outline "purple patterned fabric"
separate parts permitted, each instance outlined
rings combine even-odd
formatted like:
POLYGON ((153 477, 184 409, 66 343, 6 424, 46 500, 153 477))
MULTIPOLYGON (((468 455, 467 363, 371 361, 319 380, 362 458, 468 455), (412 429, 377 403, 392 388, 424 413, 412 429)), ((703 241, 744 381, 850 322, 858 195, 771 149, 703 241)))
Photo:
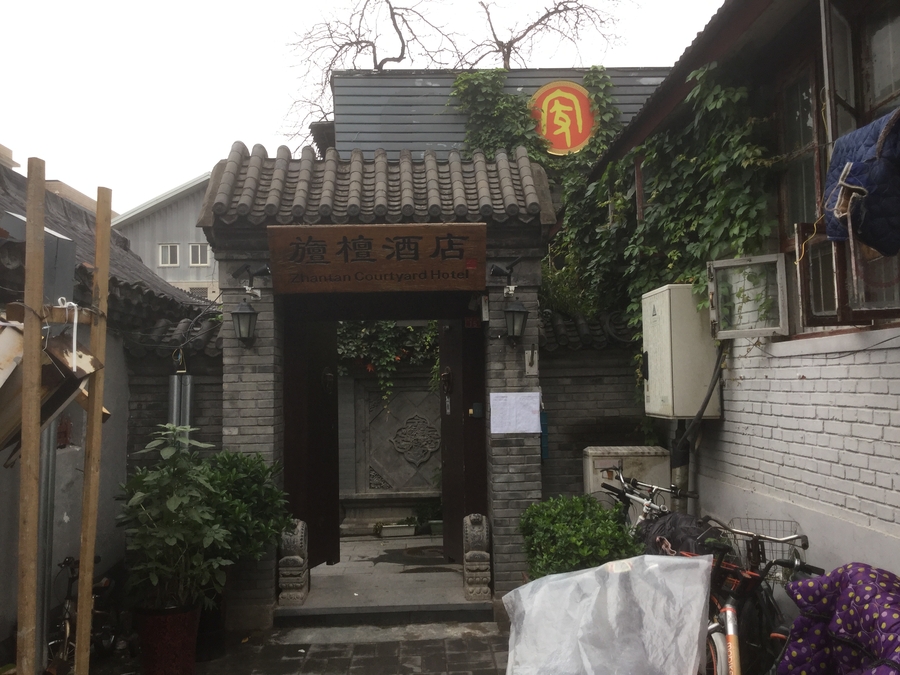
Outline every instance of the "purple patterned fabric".
POLYGON ((897 675, 900 671, 900 576, 862 563, 851 563, 833 571, 828 575, 788 583, 786 589, 800 609, 801 615, 794 621, 782 659, 777 668, 778 675, 821 674, 850 675, 897 675))

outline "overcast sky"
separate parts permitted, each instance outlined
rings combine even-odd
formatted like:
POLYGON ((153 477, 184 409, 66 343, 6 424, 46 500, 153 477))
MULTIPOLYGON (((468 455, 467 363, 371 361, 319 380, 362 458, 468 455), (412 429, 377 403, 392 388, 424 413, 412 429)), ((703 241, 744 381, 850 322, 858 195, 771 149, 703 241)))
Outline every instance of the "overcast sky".
MULTIPOLYGON (((5 2, 2 11, 6 64, 0 86, 0 144, 9 147, 24 174, 29 156, 45 160, 47 179, 58 179, 95 198, 98 185, 113 189, 113 210, 125 212, 208 171, 227 154, 233 141, 264 145, 272 156, 293 128, 290 108, 303 67, 290 45, 305 28, 321 18, 320 9, 337 3, 305 0, 257 0, 253 3, 228 0, 157 0, 151 3, 135 3, 118 0, 43 0, 39 2, 5 2)), ((619 43, 608 47, 598 40, 581 48, 582 63, 573 63, 574 56, 549 49, 550 54, 536 54, 529 67, 603 64, 607 66, 671 66, 721 4, 723 0, 624 0, 612 11, 618 18, 619 43)), ((546 4, 536 0, 509 0, 521 16, 546 4)), ((462 7, 476 7, 474 0, 444 3, 459 20, 462 7)))

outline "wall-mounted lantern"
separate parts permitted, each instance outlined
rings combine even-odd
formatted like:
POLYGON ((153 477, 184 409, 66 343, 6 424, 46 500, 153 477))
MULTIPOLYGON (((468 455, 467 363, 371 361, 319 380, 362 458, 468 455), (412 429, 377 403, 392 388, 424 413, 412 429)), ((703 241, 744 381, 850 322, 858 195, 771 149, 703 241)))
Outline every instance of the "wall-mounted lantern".
POLYGON ((528 315, 528 311, 522 303, 518 301, 511 301, 504 307, 504 311, 507 328, 507 337, 512 345, 516 345, 519 338, 523 336, 528 315))
POLYGON ((251 346, 255 339, 255 329, 259 313, 249 304, 245 298, 237 308, 232 311, 232 317, 235 335, 238 340, 246 347, 251 346))

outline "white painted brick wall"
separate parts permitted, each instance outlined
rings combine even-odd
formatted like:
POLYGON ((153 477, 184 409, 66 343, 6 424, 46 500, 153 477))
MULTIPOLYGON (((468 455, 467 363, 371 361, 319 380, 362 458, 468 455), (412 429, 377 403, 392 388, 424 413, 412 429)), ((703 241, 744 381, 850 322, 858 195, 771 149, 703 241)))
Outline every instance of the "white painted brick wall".
POLYGON ((831 336, 787 343, 735 340, 724 375, 722 420, 705 423, 698 459, 699 484, 704 494, 700 510, 727 517, 759 515, 760 509, 797 520, 811 538, 810 560, 838 565, 854 557, 898 571, 895 556, 900 547, 900 331, 875 331, 857 336, 831 336), (874 345, 896 333, 897 339, 874 345))

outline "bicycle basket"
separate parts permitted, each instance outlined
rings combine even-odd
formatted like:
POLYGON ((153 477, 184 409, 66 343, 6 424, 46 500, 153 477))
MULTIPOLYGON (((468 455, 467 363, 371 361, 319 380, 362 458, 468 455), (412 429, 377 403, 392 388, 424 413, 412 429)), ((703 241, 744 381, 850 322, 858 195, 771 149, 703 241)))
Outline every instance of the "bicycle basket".
MULTIPOLYGON (((800 528, 797 522, 790 520, 767 519, 757 518, 736 518, 729 521, 729 526, 735 529, 772 537, 779 538, 800 534, 800 528)), ((762 558, 759 562, 761 567, 768 561, 780 558, 785 559, 793 558, 803 560, 803 550, 794 543, 778 543, 766 541, 759 541, 758 545, 762 547, 762 558)), ((728 531, 724 532, 740 561, 741 566, 747 569, 753 569, 753 562, 750 558, 749 551, 749 544, 752 538, 741 535, 734 535, 728 531)), ((789 580, 785 575, 785 570, 777 566, 773 566, 768 576, 767 580, 783 584, 789 580)))

